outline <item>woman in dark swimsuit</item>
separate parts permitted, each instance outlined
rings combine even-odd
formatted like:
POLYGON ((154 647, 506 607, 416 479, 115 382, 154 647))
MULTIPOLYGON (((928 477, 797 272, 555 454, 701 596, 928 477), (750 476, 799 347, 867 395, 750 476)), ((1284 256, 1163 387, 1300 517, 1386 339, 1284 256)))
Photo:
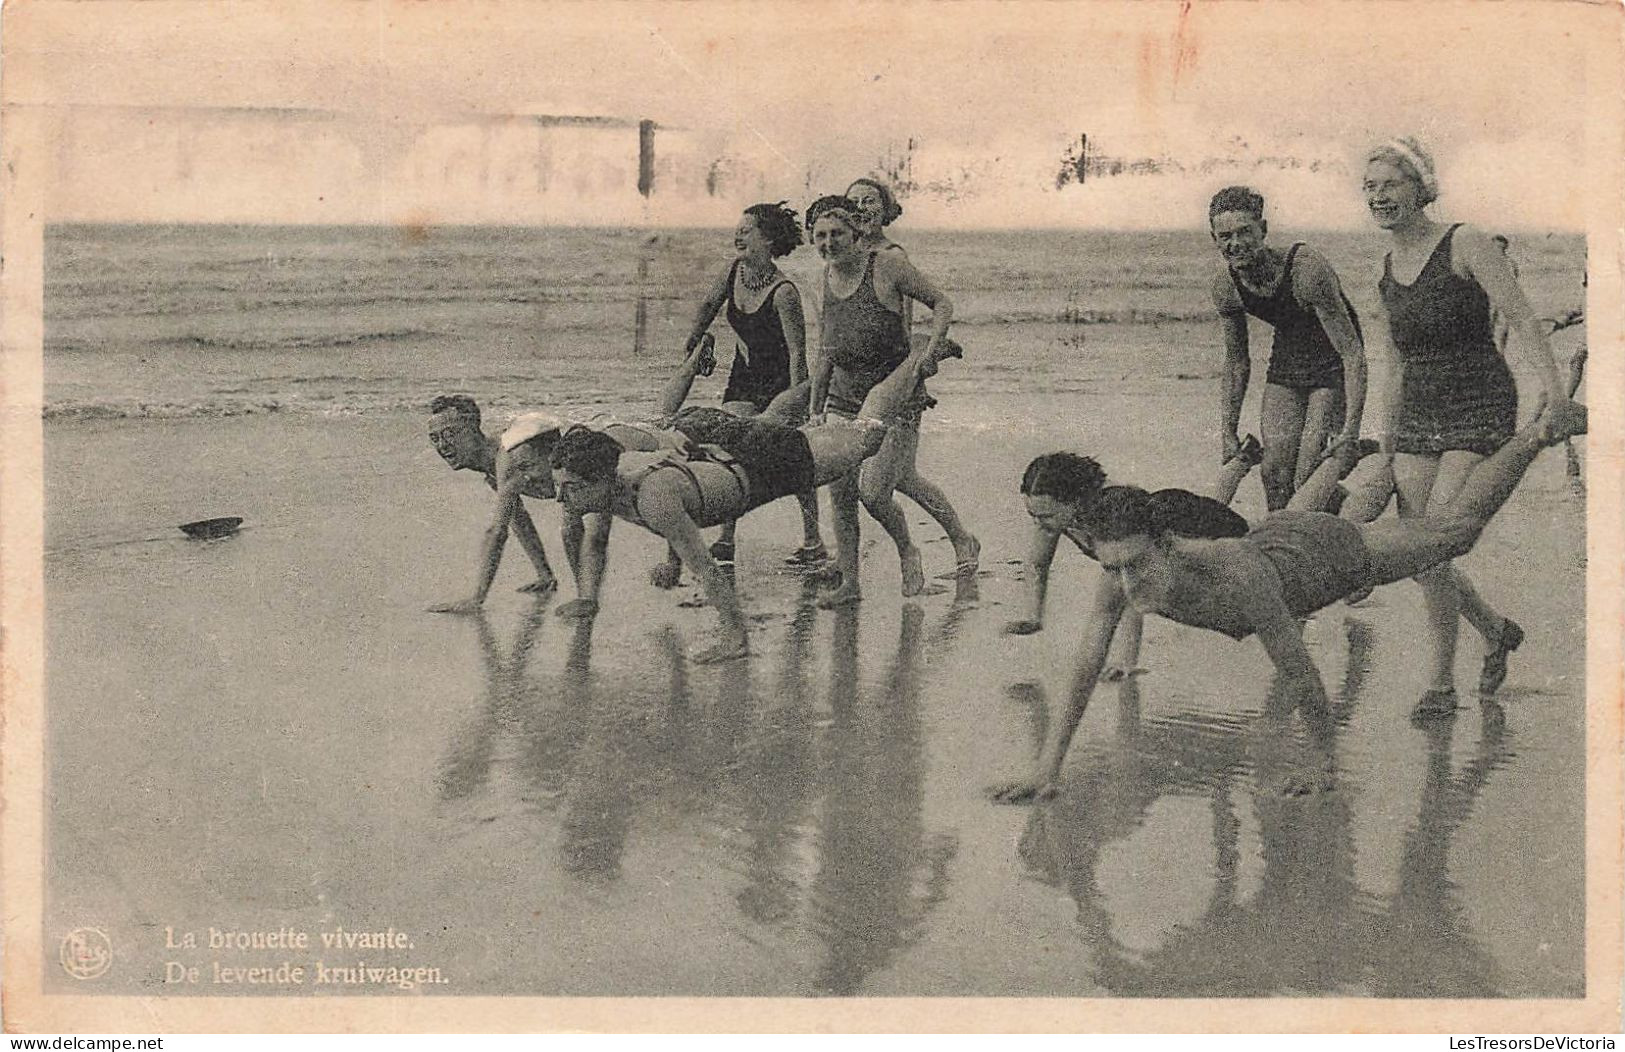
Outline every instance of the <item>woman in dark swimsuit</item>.
MULTIPOLYGON (((795 212, 780 204, 755 204, 743 212, 734 239, 736 257, 714 281, 696 315, 686 350, 691 355, 723 306, 739 342, 723 398, 724 408, 743 417, 760 413, 778 394, 807 379, 805 322, 799 289, 777 266, 775 260, 788 254, 804 240, 795 212)), ((819 531, 816 491, 796 495, 802 511, 803 545, 788 561, 794 564, 817 564, 828 558, 819 531)), ((729 522, 712 548, 713 557, 725 562, 734 560, 735 524, 729 522)))
MULTIPOLYGON (((942 578, 974 576, 979 564, 980 542, 964 528, 951 501, 938 485, 919 473, 917 466, 919 433, 917 429, 895 429, 885 448, 863 470, 877 493, 883 480, 890 479, 893 488, 919 504, 943 529, 956 550, 956 569, 937 576, 942 578)), ((850 183, 845 195, 859 231, 859 246, 870 251, 893 254, 905 261, 910 261, 905 249, 888 238, 884 229, 901 216, 902 208, 887 185, 872 178, 861 178, 850 183)), ((901 315, 904 334, 913 333, 912 300, 903 297, 901 315)))
MULTIPOLYGON (((1385 400, 1384 450, 1391 455, 1401 517, 1418 518, 1449 503, 1475 465, 1511 438, 1516 426, 1517 394, 1512 375, 1495 344, 1492 313, 1498 312, 1542 378, 1546 393, 1548 430, 1567 431, 1580 412, 1564 388, 1546 336, 1506 258, 1489 236, 1472 227, 1437 223, 1423 211, 1439 194, 1431 158, 1413 139, 1392 140, 1369 153, 1363 187, 1370 213, 1393 238, 1378 287, 1387 322, 1373 328, 1389 335, 1397 367, 1388 371, 1398 385, 1385 400)), ((1415 709, 1417 717, 1447 716, 1455 710, 1454 663, 1459 617, 1465 616, 1487 641, 1479 693, 1492 694, 1505 679, 1507 657, 1524 639, 1520 627, 1485 604, 1464 574, 1450 563, 1419 575, 1433 640, 1431 682, 1415 709)))
MULTIPOLYGON (((826 262, 821 313, 821 352, 812 381, 810 410, 816 420, 826 413, 851 418, 871 389, 893 372, 910 354, 910 341, 902 320, 903 301, 914 298, 932 309, 933 329, 923 349, 932 363, 952 321, 952 303, 945 294, 898 253, 868 251, 857 243, 862 232, 844 197, 826 197, 811 205, 807 216, 815 247, 826 262)), ((836 518, 838 587, 819 601, 827 607, 853 602, 859 598, 857 505, 859 501, 892 537, 900 556, 903 595, 917 595, 926 587, 919 552, 912 542, 904 516, 892 496, 901 463, 913 463, 919 415, 930 403, 921 383, 909 410, 887 436, 887 445, 877 456, 881 468, 831 484, 831 496, 836 518)), ((958 537, 950 534, 959 564, 974 566, 979 545, 961 526, 958 537)))

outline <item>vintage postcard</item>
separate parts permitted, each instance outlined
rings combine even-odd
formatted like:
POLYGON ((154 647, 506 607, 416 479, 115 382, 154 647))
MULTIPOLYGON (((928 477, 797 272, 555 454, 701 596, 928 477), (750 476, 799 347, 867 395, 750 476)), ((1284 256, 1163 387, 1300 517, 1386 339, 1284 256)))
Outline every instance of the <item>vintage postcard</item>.
POLYGON ((1622 26, 1617 2, 436 3, 16 3, 3 12, 3 492, 0 496, 6 1027, 29 1031, 898 1030, 1599 1032, 1620 1029, 1622 26))

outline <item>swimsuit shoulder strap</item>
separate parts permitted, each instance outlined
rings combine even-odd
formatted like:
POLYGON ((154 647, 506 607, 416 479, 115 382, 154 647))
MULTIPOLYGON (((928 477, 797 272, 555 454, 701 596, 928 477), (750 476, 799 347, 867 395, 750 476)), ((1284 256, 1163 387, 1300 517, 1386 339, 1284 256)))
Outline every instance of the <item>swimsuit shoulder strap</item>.
POLYGON ((734 290, 740 264, 740 260, 736 257, 730 267, 727 282, 727 302, 729 307, 737 311, 738 309, 735 301, 734 290))

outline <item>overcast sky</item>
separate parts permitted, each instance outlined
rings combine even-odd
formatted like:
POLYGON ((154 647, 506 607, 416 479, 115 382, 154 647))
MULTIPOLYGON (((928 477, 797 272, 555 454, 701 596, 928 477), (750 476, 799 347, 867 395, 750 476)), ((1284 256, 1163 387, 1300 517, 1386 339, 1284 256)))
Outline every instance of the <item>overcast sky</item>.
MULTIPOLYGON (((564 114, 658 120, 657 151, 740 159, 754 174, 750 193, 802 202, 807 190, 834 191, 914 140, 914 179, 932 188, 909 200, 910 223, 921 225, 1187 226, 1201 221, 1206 192, 1237 179, 1257 184, 1295 225, 1356 225, 1364 221, 1357 190, 1362 149, 1388 134, 1414 133, 1435 148, 1449 214, 1505 226, 1583 226, 1578 190, 1588 82, 1584 42, 1615 25, 1607 9, 1580 3, 1261 3, 757 4, 176 4, 43 4, 7 11, 5 84, 9 102, 45 108, 58 141, 51 211, 58 218, 179 218, 393 222, 416 216, 461 221, 727 222, 742 202, 657 192, 647 207, 624 185, 539 193, 533 179, 484 180, 476 193, 441 154, 494 149, 506 164, 534 164, 533 129, 473 142, 454 130, 470 114, 564 114), (1105 154, 1172 159, 1184 172, 1102 178, 1057 190, 1061 154, 1085 131, 1105 154)), ((617 131, 586 151, 581 168, 617 153, 635 175, 636 132, 617 131)))

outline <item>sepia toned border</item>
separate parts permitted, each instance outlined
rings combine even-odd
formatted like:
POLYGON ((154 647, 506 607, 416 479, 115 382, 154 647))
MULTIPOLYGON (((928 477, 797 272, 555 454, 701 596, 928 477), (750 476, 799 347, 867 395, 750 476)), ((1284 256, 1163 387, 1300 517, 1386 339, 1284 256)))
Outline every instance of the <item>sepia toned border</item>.
MULTIPOLYGON (((56 153, 51 131, 73 98, 41 97, 36 77, 62 18, 97 19, 121 40, 146 39, 159 53, 175 19, 220 19, 223 42, 238 8, 182 4, 34 0, 5 6, 0 93, 4 103, 0 147, 3 350, 0 360, 0 678, 3 824, 4 996, 7 1029, 38 1032, 621 1031, 1059 1031, 1590 1032, 1619 1030, 1621 1005, 1622 755, 1622 559, 1625 367, 1621 353, 1625 150, 1625 14, 1617 3, 1406 3, 1360 0, 1268 3, 1273 18, 1311 22, 1331 12, 1411 20, 1422 37, 1430 25, 1536 16, 1563 19, 1585 64, 1585 163, 1584 209, 1590 283, 1587 307, 1591 357, 1588 516, 1586 998, 1572 1001, 1390 1001, 1373 999, 1143 1000, 906 998, 831 1000, 638 998, 180 998, 46 995, 42 988, 42 929, 44 794, 42 242, 56 153)), ((380 18, 415 27, 426 36, 456 30, 452 12, 474 19, 517 10, 548 26, 606 19, 604 6, 566 3, 407 5, 379 1, 352 5, 293 3, 241 5, 278 11, 291 49, 311 34, 353 33, 360 54, 380 18)), ((1172 24, 1192 3, 1047 3, 1017 0, 1036 18, 1068 22, 1172 24)), ((942 48, 976 33, 981 6, 909 3, 884 7, 886 19, 917 17, 931 22, 927 45, 942 48)), ((637 7, 641 18, 680 17, 725 27, 731 17, 767 18, 786 3, 710 3, 637 7)), ((1255 4, 1198 1, 1205 33, 1218 34, 1255 4)), ((148 71, 176 99, 187 98, 194 70, 177 54, 175 63, 148 71)), ((876 6, 818 5, 834 25, 877 12, 876 6)), ((853 47, 893 46, 854 37, 853 47)), ((60 61, 89 63, 94 57, 75 53, 60 61)))

